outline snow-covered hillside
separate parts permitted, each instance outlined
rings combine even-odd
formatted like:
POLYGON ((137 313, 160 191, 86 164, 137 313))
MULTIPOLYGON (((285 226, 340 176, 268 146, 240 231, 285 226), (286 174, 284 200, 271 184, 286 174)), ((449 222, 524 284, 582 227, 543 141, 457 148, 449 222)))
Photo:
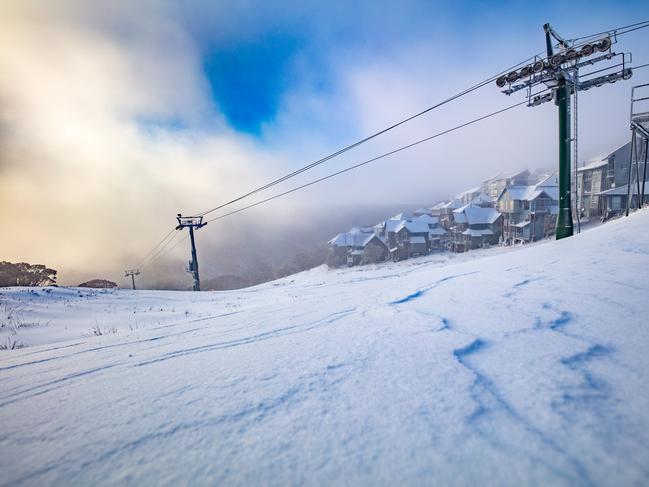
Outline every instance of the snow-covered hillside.
POLYGON ((509 251, 485 251, 470 257, 433 258, 378 267, 331 271, 321 268, 246 290, 212 293, 0 289, 5 308, 20 308, 20 336, 36 346, 0 353, 0 485, 180 484, 331 484, 638 485, 649 483, 649 292, 649 210, 569 238, 509 251), (83 338, 94 327, 114 333, 83 338))

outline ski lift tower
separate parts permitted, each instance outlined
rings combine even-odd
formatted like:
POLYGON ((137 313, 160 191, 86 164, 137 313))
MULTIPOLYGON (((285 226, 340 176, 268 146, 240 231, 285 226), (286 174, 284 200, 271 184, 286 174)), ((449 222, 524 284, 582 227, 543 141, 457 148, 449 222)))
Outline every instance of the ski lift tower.
POLYGON ((616 53, 611 50, 613 43, 618 42, 614 30, 604 37, 579 43, 565 40, 550 25, 546 23, 543 27, 545 33, 547 58, 535 57, 532 63, 499 77, 495 84, 500 88, 508 87, 502 92, 509 95, 526 88, 529 107, 537 106, 553 100, 558 107, 559 121, 559 211, 556 227, 556 239, 562 239, 573 235, 573 222, 571 210, 571 188, 570 177, 571 143, 575 141, 570 135, 570 96, 577 92, 615 82, 621 79, 627 80, 633 75, 629 64, 631 58, 629 53, 616 53), (618 62, 601 69, 580 74, 580 69, 598 62, 614 60, 618 62), (532 88, 543 84, 549 92, 532 93, 532 88), (552 37, 558 42, 559 52, 554 53, 552 37))
POLYGON ((139 269, 127 269, 129 270, 125 270, 125 277, 129 277, 130 276, 132 280, 132 289, 135 290, 136 288, 135 281, 135 277, 136 275, 140 275, 140 273, 139 269))
POLYGON ((199 229, 206 225, 203 221, 203 216, 191 216, 185 217, 178 213, 177 217, 178 225, 175 230, 180 230, 184 228, 189 228, 189 232, 191 244, 191 255, 192 259, 189 261, 188 270, 193 276, 193 291, 200 291, 200 282, 198 264, 194 235, 194 229, 199 229))
POLYGON ((632 87, 631 95, 631 104, 630 127, 632 132, 630 152, 630 161, 628 174, 627 201, 626 215, 628 216, 632 203, 634 181, 637 186, 637 209, 641 208, 644 204, 645 184, 647 177, 647 167, 649 147, 649 83, 632 87))

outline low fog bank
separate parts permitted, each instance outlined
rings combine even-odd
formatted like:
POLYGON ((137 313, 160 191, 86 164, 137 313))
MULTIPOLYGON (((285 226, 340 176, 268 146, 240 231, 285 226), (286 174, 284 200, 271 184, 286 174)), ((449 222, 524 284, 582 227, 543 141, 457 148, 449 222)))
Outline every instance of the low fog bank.
MULTIPOLYGON (((323 208, 305 208, 295 213, 295 217, 288 219, 278 216, 276 220, 265 217, 263 223, 253 216, 242 216, 211 223, 196 232, 196 238, 202 290, 232 289, 250 286, 286 276, 324 263, 328 250, 327 241, 353 226, 373 225, 397 213, 431 205, 434 201, 423 204, 393 204, 365 206, 351 205, 334 205, 323 208)), ((190 258, 190 245, 188 240, 179 246, 181 254, 172 260, 168 260, 152 267, 141 275, 139 282, 140 287, 152 289, 185 290, 191 289, 192 281, 185 268, 190 258)), ((119 285, 129 288, 130 282, 123 278, 119 285)))

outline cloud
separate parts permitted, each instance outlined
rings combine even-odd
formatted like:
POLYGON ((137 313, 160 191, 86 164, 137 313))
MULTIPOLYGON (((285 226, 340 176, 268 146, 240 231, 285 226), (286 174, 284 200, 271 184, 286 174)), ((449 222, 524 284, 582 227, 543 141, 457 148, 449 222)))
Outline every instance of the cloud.
MULTIPOLYGON (((518 10, 515 20, 508 6, 434 5, 427 2, 398 2, 378 9, 370 2, 159 2, 28 1, 0 3, 0 224, 11 237, 0 239, 0 258, 46 263, 62 270, 66 284, 87 277, 119 277, 120 268, 133 266, 175 223, 172 215, 206 209, 320 157, 461 90, 544 47, 540 27, 552 10, 518 10), (286 51, 271 53, 283 57, 274 82, 263 84, 273 104, 261 120, 257 137, 241 133, 221 109, 231 90, 222 91, 205 70, 206 65, 237 58, 238 46, 254 46, 274 37, 297 40, 286 51)), ((524 107, 255 210, 245 219, 224 220, 201 231, 201 252, 213 252, 227 239, 233 246, 251 228, 271 242, 271 236, 289 232, 299 235, 298 223, 308 218, 305 208, 339 204, 431 203, 502 170, 556 165, 556 110, 551 104, 532 110, 524 107)), ((492 86, 423 117, 278 188, 278 192, 518 101, 504 96, 492 86)), ((629 84, 622 83, 584 94, 580 107, 582 159, 625 142, 629 84)), ((577 35, 631 22, 640 14, 630 8, 609 16, 606 5, 588 5, 593 17, 571 25, 577 35)), ((263 71, 230 69, 226 86, 237 85, 236 75, 263 76, 263 71)), ((639 53, 644 36, 623 45, 639 53)), ((181 246, 170 257, 185 260, 186 249, 181 246)), ((246 90, 257 86, 248 78, 246 90)))
POLYGON ((140 254, 153 239, 172 225, 176 211, 194 211, 265 180, 271 157, 257 150, 252 142, 230 130, 214 107, 201 72, 199 54, 190 37, 168 18, 152 9, 145 10, 147 21, 141 30, 136 12, 115 10, 96 12, 81 2, 73 8, 69 4, 26 2, 3 6, 0 46, 2 117, 0 183, 0 225, 14 229, 10 239, 2 238, 2 258, 51 262, 64 269, 90 269, 97 274, 113 271, 117 261, 140 254), (191 129, 174 128, 173 121, 191 129), (121 28, 120 35, 114 35, 115 24, 121 28))

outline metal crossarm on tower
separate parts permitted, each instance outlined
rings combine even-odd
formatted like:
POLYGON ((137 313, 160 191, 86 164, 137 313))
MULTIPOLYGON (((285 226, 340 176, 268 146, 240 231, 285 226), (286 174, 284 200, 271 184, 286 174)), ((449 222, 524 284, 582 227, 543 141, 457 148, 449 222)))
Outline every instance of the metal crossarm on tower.
POLYGON ((180 230, 184 228, 188 228, 191 242, 191 260, 189 261, 187 270, 193 275, 193 291, 200 291, 200 282, 198 262, 195 244, 194 233, 194 229, 199 229, 208 224, 203 221, 203 216, 183 216, 179 213, 177 216, 178 225, 175 230, 180 230))
POLYGON ((578 91, 582 91, 608 83, 629 79, 632 75, 632 71, 628 64, 630 60, 630 54, 612 52, 612 45, 617 41, 615 32, 596 41, 589 41, 578 44, 574 41, 565 41, 554 29, 548 22, 543 27, 545 33, 547 58, 535 57, 532 63, 498 78, 495 84, 500 88, 509 87, 502 92, 509 95, 523 89, 527 89, 528 106, 533 107, 553 100, 558 107, 559 121, 559 210, 556 226, 556 239, 573 236, 573 220, 571 206, 571 142, 576 142, 576 136, 571 138, 570 121, 570 96, 578 91), (603 61, 617 60, 617 64, 583 74, 578 69, 603 61), (552 92, 532 96, 532 88, 540 84, 545 84, 552 92), (552 37, 558 42, 559 52, 554 53, 552 37), (595 57, 590 57, 597 53, 602 53, 595 57))

